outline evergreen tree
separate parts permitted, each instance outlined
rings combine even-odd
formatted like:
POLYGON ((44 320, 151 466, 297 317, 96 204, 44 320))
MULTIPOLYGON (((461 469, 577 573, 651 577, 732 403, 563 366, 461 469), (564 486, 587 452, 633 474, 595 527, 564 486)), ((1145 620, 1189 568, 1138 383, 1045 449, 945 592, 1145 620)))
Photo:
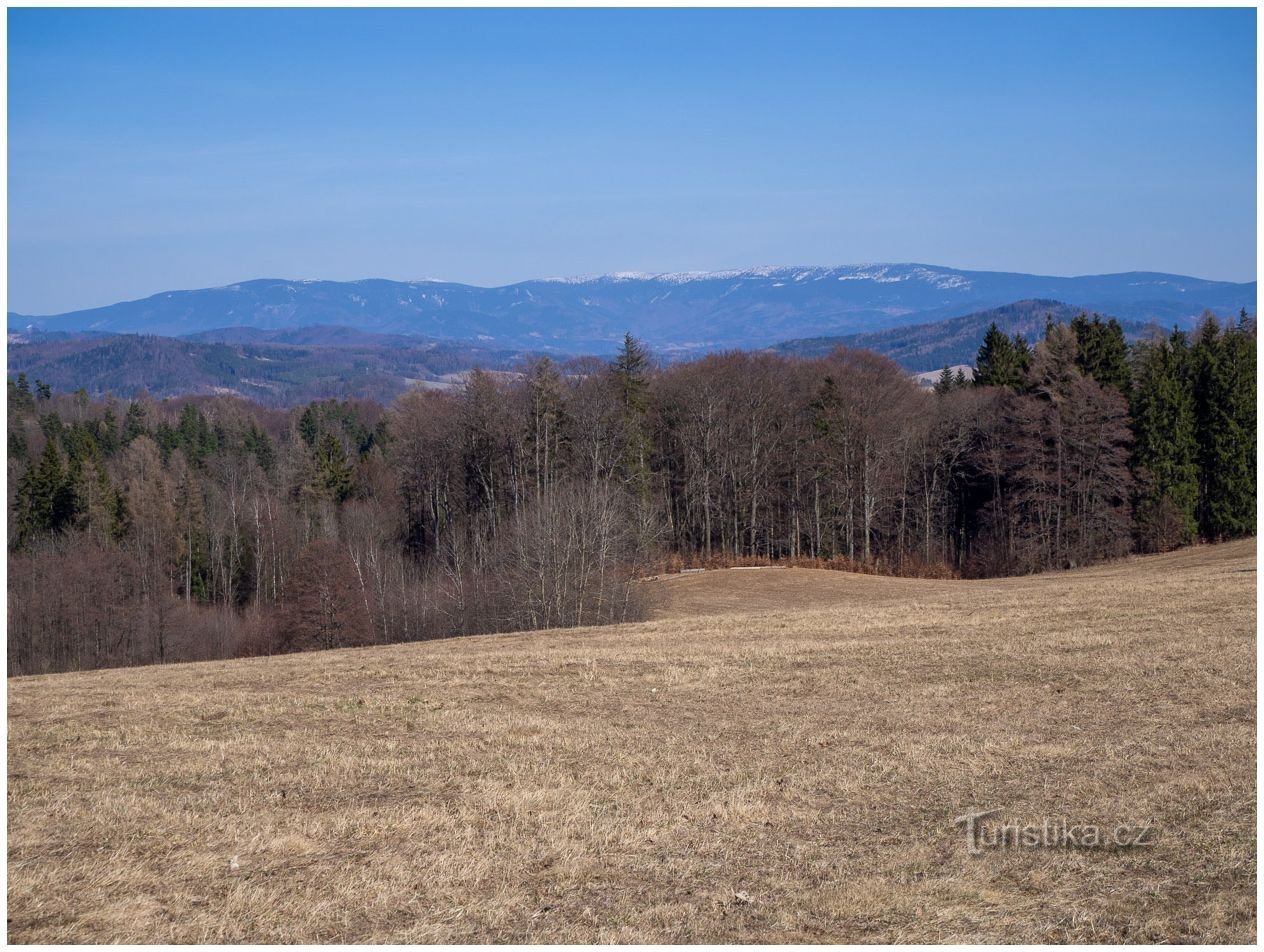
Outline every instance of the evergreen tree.
POLYGON ((1020 333, 1015 333, 1011 339, 1017 376, 1021 384, 1028 376, 1034 357, 1033 349, 1025 337, 1020 333))
POLYGON ((244 448, 246 452, 253 455, 261 468, 265 473, 271 474, 276 464, 276 453, 271 440, 266 432, 259 427, 252 419, 244 436, 244 448))
POLYGON ((1023 341, 1024 350, 1020 352, 1015 339, 1006 336, 993 321, 986 333, 977 357, 974 381, 976 386, 1006 387, 1019 390, 1024 383, 1025 373, 1030 360, 1030 352, 1023 341))
POLYGON ((20 411, 33 409, 35 403, 26 374, 22 372, 17 375, 16 382, 10 381, 9 399, 11 408, 20 411))
POLYGON ((1113 387, 1126 395, 1129 388, 1131 376, 1127 361, 1127 346, 1122 327, 1116 319, 1112 318, 1107 322, 1103 322, 1099 314, 1094 314, 1091 321, 1084 312, 1072 319, 1071 327, 1075 334, 1078 347, 1077 365, 1084 374, 1091 377, 1104 386, 1113 387))
POLYGON ((72 525, 78 511, 78 498, 57 445, 53 440, 48 440, 39 461, 28 469, 18 481, 15 503, 16 536, 20 546, 42 534, 61 531, 72 525))
POLYGON ((1135 379, 1132 387, 1131 412, 1134 441, 1132 467, 1136 479, 1137 493, 1134 504, 1143 549, 1161 551, 1189 540, 1197 529, 1199 491, 1198 440, 1193 393, 1189 373, 1189 350, 1184 335, 1177 333, 1170 338, 1137 345, 1135 361, 1135 379))
POLYGON ((322 433, 315 449, 316 472, 320 485, 335 502, 342 502, 350 496, 352 485, 352 467, 341 443, 332 433, 322 433))
POLYGON ((92 430, 94 437, 102 452, 107 458, 113 456, 120 446, 118 421, 113 406, 107 406, 100 421, 92 421, 92 430))
POLYGON ((87 461, 80 467, 75 489, 81 504, 81 522, 83 528, 89 536, 99 543, 118 542, 123 536, 125 525, 123 517, 121 496, 110 480, 103 460, 99 456, 87 461))
POLYGON ((611 367, 618 382, 624 407, 630 413, 643 413, 646 407, 650 358, 647 349, 634 337, 629 332, 626 336, 622 348, 611 367))
POLYGON ((138 437, 146 434, 145 413, 143 406, 138 402, 131 402, 128 407, 124 419, 120 442, 125 446, 138 437))
POLYGON ((1249 535, 1256 530, 1256 442, 1256 343, 1254 330, 1244 318, 1239 323, 1226 325, 1221 346, 1221 376, 1224 382, 1222 397, 1228 425, 1227 445, 1232 455, 1227 469, 1220 474, 1220 483, 1226 495, 1221 525, 1224 534, 1234 536, 1249 535))
POLYGON ((165 421, 160 421, 153 431, 153 439, 160 450, 163 463, 168 462, 172 453, 179 445, 180 441, 178 432, 165 421))
POLYGON ((1253 328, 1231 323, 1223 332, 1214 315, 1205 316, 1196 333, 1192 353, 1195 412, 1198 427, 1200 483, 1198 514, 1199 529, 1203 536, 1213 540, 1251 533, 1255 525, 1255 340, 1253 328))
POLYGON ((303 441, 309 446, 315 446, 316 440, 319 433, 319 426, 314 404, 310 404, 304 410, 299 419, 297 426, 298 432, 303 441))
POLYGON ((956 387, 956 380, 947 364, 945 364, 933 387, 934 394, 943 395, 950 392, 956 387))
POLYGON ((175 433, 176 443, 184 452, 190 463, 201 466, 217 447, 217 443, 212 430, 204 414, 193 403, 184 405, 175 433))
POLYGON ((22 430, 10 427, 8 438, 8 455, 11 460, 24 464, 29 462, 29 449, 25 434, 22 430))
POLYGON ((649 457, 648 404, 650 358, 648 350, 628 332, 621 350, 611 367, 618 389, 624 415, 624 463, 625 479, 635 487, 642 497, 648 494, 649 457))

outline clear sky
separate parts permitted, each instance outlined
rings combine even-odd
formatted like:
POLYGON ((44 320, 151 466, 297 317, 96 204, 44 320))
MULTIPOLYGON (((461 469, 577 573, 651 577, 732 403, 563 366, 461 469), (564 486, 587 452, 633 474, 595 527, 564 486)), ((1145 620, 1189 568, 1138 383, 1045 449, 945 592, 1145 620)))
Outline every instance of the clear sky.
POLYGON ((762 265, 914 261, 966 268, 1072 274, 1154 269, 1231 280, 1255 279, 1255 10, 801 11, 9 10, 9 310, 41 314, 259 277, 445 279, 488 285, 544 276, 623 270, 695 270, 762 265))

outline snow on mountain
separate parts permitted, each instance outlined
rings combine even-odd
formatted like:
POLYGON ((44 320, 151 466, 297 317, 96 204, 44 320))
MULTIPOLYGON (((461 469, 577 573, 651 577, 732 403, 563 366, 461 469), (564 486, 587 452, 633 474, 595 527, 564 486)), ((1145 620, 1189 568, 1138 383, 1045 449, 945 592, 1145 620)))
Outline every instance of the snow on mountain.
POLYGON ((273 330, 317 325, 350 327, 363 332, 408 335, 568 352, 609 352, 628 330, 665 352, 765 346, 788 339, 871 332, 952 318, 1026 299, 1051 299, 1129 320, 1189 326, 1205 308, 1224 314, 1255 309, 1256 283, 1235 284, 1167 274, 1143 273, 1066 277, 963 270, 917 263, 869 263, 830 267, 774 266, 715 271, 627 272, 542 279, 489 288, 425 279, 403 282, 375 279, 341 282, 310 280, 258 279, 217 288, 165 292, 140 300, 42 318, 10 314, 10 329, 30 327, 47 331, 96 331, 184 336, 230 326, 273 330))

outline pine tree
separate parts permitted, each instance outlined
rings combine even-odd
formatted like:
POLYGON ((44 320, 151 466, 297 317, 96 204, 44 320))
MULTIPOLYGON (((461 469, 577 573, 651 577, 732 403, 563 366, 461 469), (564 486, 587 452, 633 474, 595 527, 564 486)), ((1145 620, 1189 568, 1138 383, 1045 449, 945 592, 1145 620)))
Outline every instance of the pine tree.
POLYGON ((934 384, 933 388, 933 392, 941 396, 950 392, 956 387, 956 381, 951 371, 949 366, 945 364, 934 384))

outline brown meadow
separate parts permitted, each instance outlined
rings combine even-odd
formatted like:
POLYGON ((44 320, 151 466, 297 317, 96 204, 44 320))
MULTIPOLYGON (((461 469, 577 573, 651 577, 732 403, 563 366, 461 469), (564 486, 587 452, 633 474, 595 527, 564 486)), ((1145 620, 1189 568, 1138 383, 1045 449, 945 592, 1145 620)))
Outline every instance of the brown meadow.
POLYGON ((1255 541, 1248 540, 1053 574, 977 582, 887 578, 802 569, 724 570, 648 581, 660 604, 651 622, 297 655, 13 679, 9 680, 8 933, 10 941, 493 942, 866 942, 1255 941, 1255 541), (1029 820, 1153 824, 1154 845, 1133 850, 1001 849, 971 857, 953 817, 992 807, 1029 820))

